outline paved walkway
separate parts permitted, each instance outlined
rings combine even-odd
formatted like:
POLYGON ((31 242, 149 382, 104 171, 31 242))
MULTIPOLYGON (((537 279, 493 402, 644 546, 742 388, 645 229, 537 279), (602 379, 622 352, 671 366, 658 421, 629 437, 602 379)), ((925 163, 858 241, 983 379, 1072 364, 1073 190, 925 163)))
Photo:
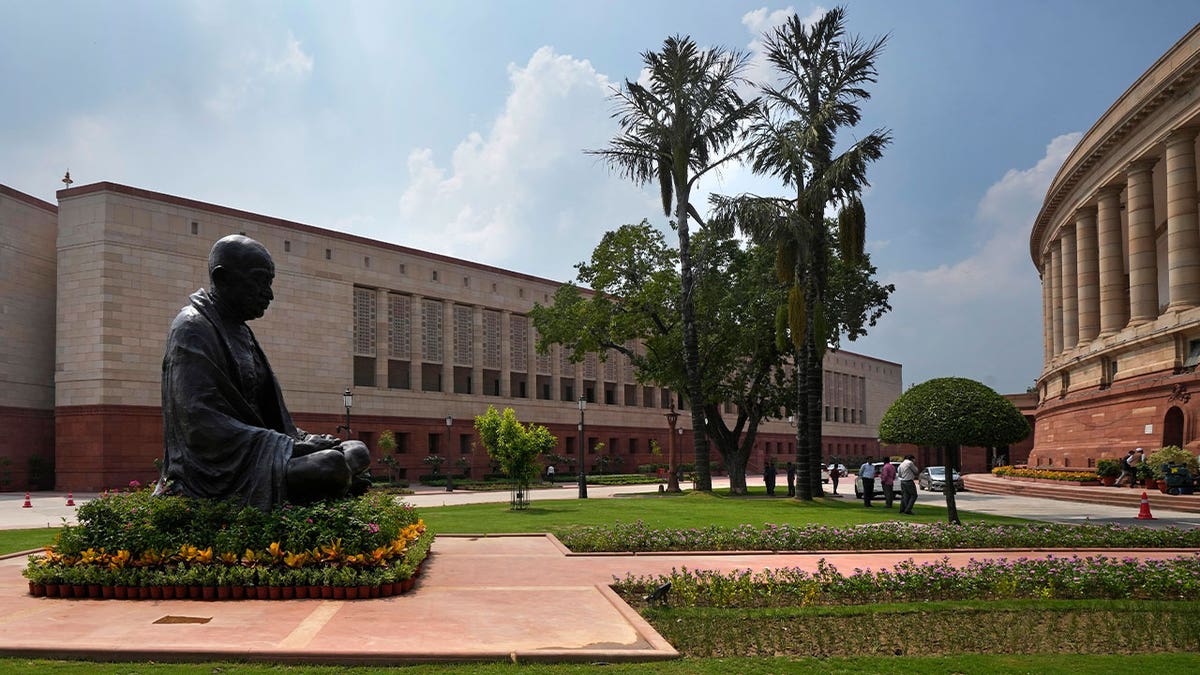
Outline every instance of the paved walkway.
MULTIPOLYGON (((436 542, 414 593, 384 599, 349 601, 321 600, 208 602, 172 600, 146 601, 64 600, 31 597, 20 572, 26 561, 21 555, 0 561, 0 655, 166 661, 237 660, 353 664, 383 664, 485 660, 610 662, 675 658, 676 652, 606 586, 617 576, 664 574, 677 567, 721 570, 796 567, 814 571, 822 558, 842 570, 889 567, 902 560, 929 561, 946 557, 958 565, 972 558, 1050 555, 1043 551, 871 552, 715 555, 709 554, 571 555, 550 535, 516 536, 441 536, 436 542)), ((963 493, 958 497, 961 509, 1068 522, 1099 519, 1154 527, 1169 523, 1197 527, 1196 514, 1156 512, 1160 521, 1138 521, 1125 505, 1108 506, 1023 497, 963 493)), ((22 508, 25 495, 0 495, 0 528, 54 526, 75 514, 62 493, 32 494, 30 508, 22 508)), ((507 493, 466 493, 423 488, 405 499, 419 506, 507 500, 507 493)), ((647 486, 589 487, 590 499, 646 490, 647 486)), ((1104 555, 1161 558, 1198 551, 1106 551, 1104 555)), ((534 500, 576 497, 574 486, 535 491, 534 500)), ((917 509, 940 508, 942 495, 922 492, 917 509)), ((94 495, 74 495, 77 504, 94 495)))

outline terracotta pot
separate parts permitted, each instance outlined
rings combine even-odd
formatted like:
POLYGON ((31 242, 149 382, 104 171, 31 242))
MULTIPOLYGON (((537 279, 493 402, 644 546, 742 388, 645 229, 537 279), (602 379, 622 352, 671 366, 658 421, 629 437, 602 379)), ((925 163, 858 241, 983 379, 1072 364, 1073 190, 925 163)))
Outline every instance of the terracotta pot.
MULTIPOLYGON (((381 597, 382 593, 382 587, 383 586, 379 585, 367 587, 368 593, 368 597, 373 598, 377 598, 381 597)), ((360 591, 360 597, 362 597, 361 594, 361 588, 360 591)))
POLYGON ((205 586, 201 588, 202 592, 202 599, 208 601, 212 601, 216 599, 217 595, 217 588, 212 586, 205 586))
POLYGON ((101 593, 101 597, 104 599, 112 599, 114 596, 114 587, 105 585, 100 587, 101 593))
POLYGON ((1100 479, 1101 484, 1105 486, 1110 486, 1115 485, 1116 477, 1108 476, 1101 476, 1100 479))
POLYGON ((189 598, 189 588, 185 585, 178 585, 178 584, 174 586, 175 592, 174 590, 175 599, 185 600, 189 598))
POLYGON ((359 598, 359 587, 355 586, 346 587, 345 592, 345 598, 348 600, 355 600, 359 598))
POLYGON ((269 599, 269 592, 268 587, 264 586, 256 586, 255 589, 255 595, 256 599, 263 600, 269 599))
POLYGON ((113 596, 115 599, 119 599, 123 600, 128 598, 128 587, 119 585, 113 588, 113 596))
POLYGON ((1165 479, 1158 479, 1156 482, 1157 487, 1162 493, 1167 494, 1167 485, 1165 479))
POLYGON ((201 586, 189 586, 187 591, 188 595, 187 596, 189 599, 196 600, 202 599, 203 595, 203 590, 201 586))
POLYGON ((168 600, 175 599, 176 595, 175 585, 167 585, 162 587, 162 598, 168 600))
POLYGON ((321 586, 321 592, 320 597, 323 599, 332 599, 334 596, 334 587, 330 586, 321 586))
POLYGON ((319 586, 311 585, 307 587, 308 598, 315 599, 321 598, 321 587, 319 586))
POLYGON ((268 594, 268 598, 272 600, 277 600, 281 599, 281 587, 277 586, 267 586, 268 594))
POLYGON ((218 586, 217 589, 217 600, 227 600, 231 598, 232 589, 228 586, 218 586))
POLYGON ((43 583, 36 583, 31 581, 29 584, 29 593, 35 597, 44 597, 46 594, 46 585, 43 583))
POLYGON ((60 597, 59 586, 56 584, 45 584, 46 597, 60 597))
POLYGON ((102 598, 102 592, 100 584, 87 584, 87 597, 92 598, 102 598))
POLYGON ((380 586, 380 597, 387 597, 393 595, 395 592, 394 588, 395 584, 393 583, 387 583, 380 586))
POLYGON ((71 587, 71 593, 72 597, 77 598, 88 598, 88 591, 86 585, 80 584, 72 584, 71 587))
POLYGON ((307 599, 309 596, 309 586, 296 586, 294 589, 294 597, 297 599, 307 599))
POLYGON ((411 577, 403 581, 404 591, 405 592, 411 591, 415 586, 415 578, 411 577))
POLYGON ((333 599, 346 599, 347 595, 347 591, 346 587, 336 586, 332 587, 333 599))
POLYGON ((234 600, 243 600, 246 596, 246 587, 239 585, 230 588, 230 597, 234 600))
POLYGON ((149 586, 150 598, 156 600, 164 599, 164 590, 162 586, 149 586))
POLYGON ((140 586, 137 591, 138 599, 142 600, 146 600, 151 599, 151 588, 146 586, 140 586))
POLYGON ((294 599, 295 597, 296 587, 292 586, 282 586, 281 589, 281 599, 286 600, 294 599))

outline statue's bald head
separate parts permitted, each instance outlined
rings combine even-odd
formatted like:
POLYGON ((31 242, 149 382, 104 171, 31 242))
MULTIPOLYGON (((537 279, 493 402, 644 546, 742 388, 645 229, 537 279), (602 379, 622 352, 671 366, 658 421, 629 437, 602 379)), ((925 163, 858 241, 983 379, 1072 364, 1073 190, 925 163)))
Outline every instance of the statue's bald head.
POLYGON ((219 240, 214 244, 209 254, 208 267, 211 291, 215 301, 225 314, 246 321, 261 317, 274 297, 271 286, 275 273, 274 264, 268 251, 262 244, 243 235, 230 235, 219 240))
POLYGON ((214 281, 213 274, 218 267, 222 267, 240 271, 244 271, 257 267, 268 267, 273 270, 273 261, 268 251, 262 244, 251 238, 239 234, 226 236, 215 243, 210 251, 208 262, 208 270, 210 281, 214 281))

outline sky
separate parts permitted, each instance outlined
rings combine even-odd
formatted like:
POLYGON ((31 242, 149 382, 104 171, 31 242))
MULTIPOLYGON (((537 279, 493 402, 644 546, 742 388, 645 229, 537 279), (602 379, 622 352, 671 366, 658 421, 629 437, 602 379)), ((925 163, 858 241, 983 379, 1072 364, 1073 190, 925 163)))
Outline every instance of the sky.
MULTIPOLYGON (((669 35, 689 35, 699 44, 748 52, 752 74, 762 72, 760 36, 790 14, 815 18, 834 5, 703 0, 238 1, 0 1, 0 183, 53 203, 66 169, 78 185, 109 181, 332 229, 566 282, 607 231, 645 219, 669 233, 655 187, 630 184, 583 151, 603 148, 615 133, 612 88, 641 74, 641 53, 658 49, 669 35)), ((944 376, 970 377, 1008 394, 1031 387, 1042 368, 1040 280, 1029 256, 1029 232, 1050 181, 1076 142, 1129 86, 1200 20, 1196 0, 906 0, 852 0, 847 5, 848 31, 867 37, 888 36, 862 122, 846 139, 886 127, 895 139, 869 171, 867 246, 882 282, 895 284, 891 310, 867 336, 842 348, 902 364, 905 386, 944 376)), ((781 186, 738 165, 700 184, 699 209, 707 193, 782 194, 781 186)))

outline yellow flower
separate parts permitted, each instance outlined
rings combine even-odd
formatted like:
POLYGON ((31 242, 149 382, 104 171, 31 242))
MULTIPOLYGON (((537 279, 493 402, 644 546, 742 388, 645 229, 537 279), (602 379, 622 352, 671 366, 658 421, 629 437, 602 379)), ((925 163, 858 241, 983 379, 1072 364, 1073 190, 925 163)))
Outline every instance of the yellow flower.
POLYGON ((304 552, 298 553, 285 553, 283 560, 286 565, 291 568, 299 568, 307 564, 309 557, 308 553, 304 552))
POLYGON ((112 555, 109 560, 109 566, 113 569, 118 569, 126 567, 130 560, 132 554, 127 550, 119 550, 116 554, 112 555))
POLYGON ((218 558, 224 565, 233 565, 239 563, 239 557, 235 552, 227 551, 219 554, 218 558))
POLYGON ((332 562, 339 561, 343 555, 342 542, 341 538, 339 538, 330 544, 321 546, 322 555, 324 560, 332 562))
POLYGON ((281 542, 272 542, 268 548, 268 552, 271 556, 277 560, 284 556, 284 552, 280 543, 281 542))

